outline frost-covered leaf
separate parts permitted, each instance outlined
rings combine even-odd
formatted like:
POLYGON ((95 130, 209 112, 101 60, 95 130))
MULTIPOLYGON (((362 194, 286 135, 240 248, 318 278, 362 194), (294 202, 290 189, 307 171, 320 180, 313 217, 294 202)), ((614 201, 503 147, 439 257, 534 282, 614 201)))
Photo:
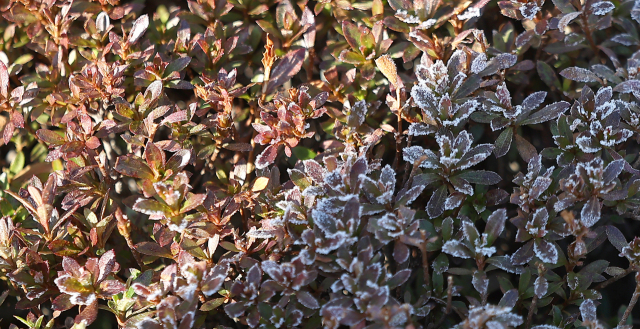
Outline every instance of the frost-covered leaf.
POLYGON ((586 82, 594 82, 600 79, 592 72, 590 70, 578 67, 570 67, 560 71, 560 75, 566 78, 575 81, 588 83, 586 82))
POLYGON ((593 301, 589 299, 585 299, 580 306, 580 311, 583 321, 595 321, 597 318, 596 311, 596 307, 593 301))
POLYGON ((149 25, 149 19, 147 14, 140 16, 139 18, 134 21, 133 25, 128 37, 128 41, 131 45, 132 44, 136 43, 140 37, 144 34, 147 29, 149 25))
POLYGON ((591 5, 591 10, 594 15, 601 16, 605 15, 615 9, 615 5, 612 2, 608 1, 601 1, 595 3, 591 5))

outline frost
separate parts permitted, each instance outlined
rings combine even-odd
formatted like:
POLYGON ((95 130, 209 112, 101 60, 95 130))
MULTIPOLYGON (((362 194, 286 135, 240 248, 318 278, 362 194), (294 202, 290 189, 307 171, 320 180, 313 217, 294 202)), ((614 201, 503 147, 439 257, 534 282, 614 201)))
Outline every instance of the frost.
POLYGON ((409 127, 408 131, 408 135, 413 136, 421 136, 428 135, 430 132, 429 128, 426 124, 422 123, 412 123, 409 127))
POLYGON ((591 6, 592 13, 595 15, 601 16, 605 15, 610 12, 615 8, 615 6, 612 2, 608 1, 601 1, 596 3, 591 6))
POLYGON ((266 239, 275 237, 275 235, 266 230, 260 229, 256 229, 255 225, 254 227, 251 227, 251 228, 246 234, 247 237, 259 239, 266 239))
POLYGON ((545 294, 546 295, 548 288, 548 283, 547 281, 544 277, 540 276, 534 282, 535 293, 538 298, 543 298, 545 294))
POLYGON ((596 319, 596 307, 594 303, 591 299, 585 299, 580 306, 580 310, 583 321, 595 321, 596 319))
POLYGON ((463 251, 467 248, 465 248, 460 240, 449 240, 444 244, 442 248, 442 252, 449 254, 455 257, 462 258, 471 258, 471 256, 467 253, 463 251))
POLYGON ((395 15, 396 17, 405 23, 410 24, 418 24, 421 22, 419 18, 419 17, 413 15, 409 15, 407 10, 398 9, 395 15))
POLYGON ((533 20, 534 19, 536 14, 541 10, 537 5, 535 2, 530 2, 528 3, 523 4, 525 5, 520 6, 519 10, 523 17, 529 20, 533 20))
POLYGON ((534 251, 537 257, 542 261, 549 264, 556 264, 558 260, 558 252, 555 246, 543 239, 535 242, 534 244, 534 251))
POLYGON ((477 74, 481 72, 486 68, 487 64, 487 57, 485 53, 479 53, 473 60, 471 66, 471 72, 477 74))
POLYGON ((462 21, 470 19, 475 17, 479 17, 481 16, 480 11, 480 9, 475 7, 469 7, 463 14, 459 15, 458 14, 458 19, 462 21))

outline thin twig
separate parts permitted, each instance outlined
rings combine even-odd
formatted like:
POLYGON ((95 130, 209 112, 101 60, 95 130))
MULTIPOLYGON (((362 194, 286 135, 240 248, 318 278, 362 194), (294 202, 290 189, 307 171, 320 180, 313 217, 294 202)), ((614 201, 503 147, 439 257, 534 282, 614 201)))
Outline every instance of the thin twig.
POLYGON ((618 325, 618 327, 622 327, 627 320, 631 313, 640 296, 640 272, 636 274, 636 282, 637 282, 635 291, 634 292, 628 306, 623 315, 618 325))

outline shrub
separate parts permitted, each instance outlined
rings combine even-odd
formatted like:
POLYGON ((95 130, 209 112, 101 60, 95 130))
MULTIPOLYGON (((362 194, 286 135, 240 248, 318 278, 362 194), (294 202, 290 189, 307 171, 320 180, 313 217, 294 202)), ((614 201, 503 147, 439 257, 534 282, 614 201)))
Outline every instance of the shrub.
POLYGON ((6 288, 0 297, 8 328, 70 328, 101 327, 168 329, 241 327, 288 328, 599 328, 633 328, 632 312, 640 294, 640 226, 635 220, 640 216, 640 35, 640 1, 562 0, 448 1, 428 0, 192 0, 164 5, 114 0, 5 0, 0 7, 0 128, 2 132, 0 190, 0 276, 6 288))

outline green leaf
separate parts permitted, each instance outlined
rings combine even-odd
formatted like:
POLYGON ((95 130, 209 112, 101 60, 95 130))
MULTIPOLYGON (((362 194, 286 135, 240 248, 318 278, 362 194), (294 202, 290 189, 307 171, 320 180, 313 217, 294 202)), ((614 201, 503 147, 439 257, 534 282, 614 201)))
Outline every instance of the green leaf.
POLYGON ((298 146, 292 149, 292 153, 300 160, 307 160, 315 158, 316 154, 312 149, 300 146, 298 146))
POLYGON ((497 158, 504 156, 509 150, 513 137, 513 127, 509 127, 504 130, 500 134, 495 143, 494 153, 497 158))
POLYGON ((11 164, 9 170, 11 178, 12 177, 19 173, 24 167, 25 163, 25 157, 24 153, 21 151, 16 154, 16 155, 11 164))
POLYGON ((556 74, 554 69, 548 64, 542 61, 537 61, 537 70, 540 77, 548 86, 552 88, 561 89, 561 85, 559 80, 556 74))

